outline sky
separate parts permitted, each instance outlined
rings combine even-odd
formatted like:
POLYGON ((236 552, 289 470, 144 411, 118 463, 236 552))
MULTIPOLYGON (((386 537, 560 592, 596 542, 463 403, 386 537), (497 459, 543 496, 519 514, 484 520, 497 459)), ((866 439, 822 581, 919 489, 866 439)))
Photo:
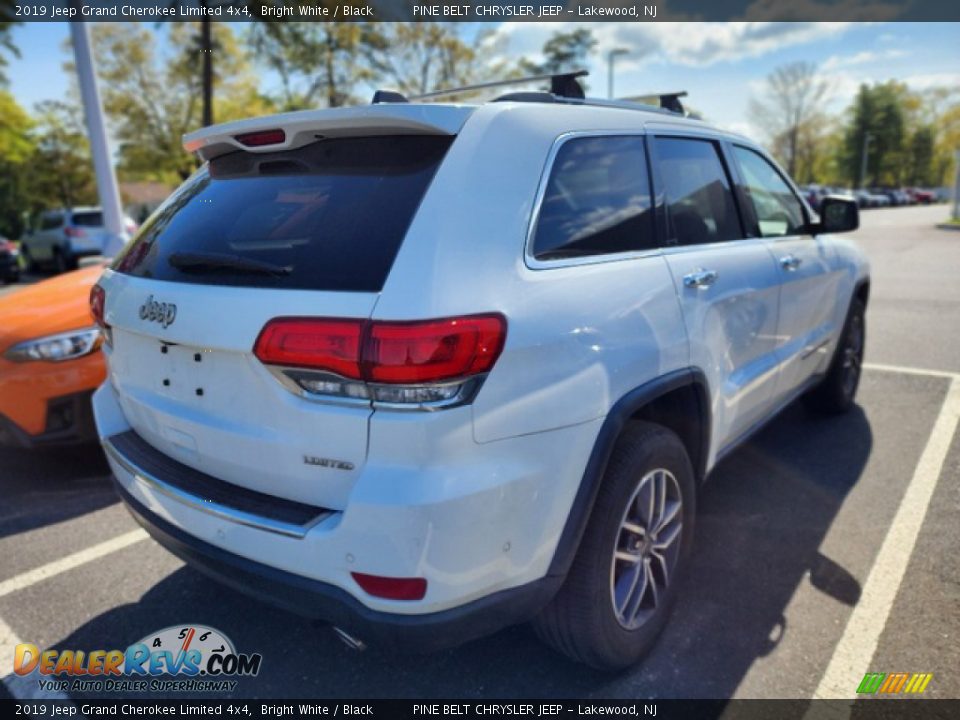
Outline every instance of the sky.
MULTIPOLYGON (((860 84, 897 79, 918 90, 936 86, 960 87, 960 23, 656 23, 505 23, 498 26, 504 39, 497 53, 510 58, 526 56, 535 61, 544 42, 553 32, 588 25, 599 42, 589 64, 589 94, 605 98, 607 91, 607 52, 616 47, 629 51, 615 59, 615 95, 621 97, 654 92, 688 90, 687 101, 711 122, 752 136, 760 130, 750 121, 749 98, 762 96, 765 77, 778 65, 801 60, 815 62, 831 86, 828 111, 839 114, 849 103, 860 84)), ((15 28, 14 39, 23 56, 9 66, 10 88, 18 102, 30 110, 37 101, 64 97, 69 83, 61 64, 68 58, 62 46, 70 31, 65 23, 33 23, 15 28)), ((262 74, 266 92, 277 80, 270 73, 262 74)))

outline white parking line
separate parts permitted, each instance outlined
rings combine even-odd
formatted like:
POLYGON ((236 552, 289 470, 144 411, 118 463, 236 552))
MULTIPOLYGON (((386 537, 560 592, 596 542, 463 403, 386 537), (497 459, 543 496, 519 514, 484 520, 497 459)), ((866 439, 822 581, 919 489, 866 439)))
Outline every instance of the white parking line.
POLYGON ((864 369, 883 372, 920 376, 927 376, 954 379, 960 378, 960 373, 945 371, 910 367, 894 365, 870 363, 864 363, 864 369))
MULTIPOLYGON (((814 694, 814 698, 852 698, 865 673, 871 670, 870 665, 901 584, 960 419, 960 375, 900 368, 890 371, 909 374, 946 376, 952 379, 935 424, 863 588, 860 600, 855 606, 840 640, 814 694)), ((885 366, 871 368, 883 370, 885 366)))
POLYGON ((141 529, 137 529, 72 554, 11 578, 0 583, 0 598, 77 567, 129 546, 148 537, 147 533, 141 529))

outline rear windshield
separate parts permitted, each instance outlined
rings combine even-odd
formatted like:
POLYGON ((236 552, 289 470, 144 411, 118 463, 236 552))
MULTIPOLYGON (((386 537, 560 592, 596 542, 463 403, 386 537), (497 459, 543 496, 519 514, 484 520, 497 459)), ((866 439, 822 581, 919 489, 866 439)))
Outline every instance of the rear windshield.
POLYGON ((99 212, 78 212, 73 214, 72 219, 73 225, 83 227, 100 227, 103 225, 102 214, 99 212))
POLYGON ((295 150, 265 154, 238 152, 216 158, 185 182, 143 226, 138 235, 115 261, 113 269, 136 276, 178 282, 256 287, 373 292, 381 290, 403 238, 433 176, 453 139, 445 136, 389 136, 323 140, 295 150))

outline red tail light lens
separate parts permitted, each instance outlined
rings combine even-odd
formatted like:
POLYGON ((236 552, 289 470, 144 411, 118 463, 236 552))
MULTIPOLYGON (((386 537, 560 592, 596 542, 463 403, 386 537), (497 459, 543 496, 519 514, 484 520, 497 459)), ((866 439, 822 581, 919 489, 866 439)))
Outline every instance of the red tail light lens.
POLYGON ((89 301, 92 315, 96 324, 102 328, 106 328, 106 324, 104 319, 105 305, 105 292, 102 287, 98 285, 94 285, 91 289, 89 301))
POLYGON ((426 578, 398 578, 378 576, 352 572, 352 577, 365 592, 376 597, 395 600, 420 600, 425 596, 427 585, 426 578))
POLYGON ((286 138, 285 133, 282 129, 270 129, 272 130, 257 131, 234 136, 237 141, 248 147, 255 147, 279 144, 284 142, 286 138))
POLYGON ((377 383, 421 384, 465 377, 485 372, 492 367, 502 348, 505 335, 505 320, 500 315, 486 315, 421 322, 405 323, 375 322, 371 324, 368 339, 364 346, 363 363, 366 380, 377 383))
POLYGON ((69 226, 64 229, 65 237, 84 237, 86 233, 80 228, 69 226))
POLYGON ((487 371, 493 366, 503 347, 506 333, 506 319, 494 314, 417 322, 394 322, 301 318, 281 318, 270 321, 261 332, 254 346, 255 356, 266 364, 326 371, 351 379, 383 384, 425 384, 470 377, 487 371))
POLYGON ((254 354, 262 363, 328 371, 352 379, 361 379, 360 354, 363 321, 293 318, 281 318, 270 321, 261 332, 254 347, 254 354))

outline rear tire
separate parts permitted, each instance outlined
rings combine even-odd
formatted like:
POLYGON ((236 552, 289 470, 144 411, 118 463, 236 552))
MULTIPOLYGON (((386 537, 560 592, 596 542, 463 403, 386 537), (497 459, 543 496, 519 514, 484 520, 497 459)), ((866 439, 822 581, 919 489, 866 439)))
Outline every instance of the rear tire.
POLYGON ((65 273, 71 269, 70 264, 71 266, 70 260, 60 248, 55 248, 53 257, 55 273, 60 274, 65 273))
POLYGON ((841 414, 850 410, 854 404, 861 373, 866 334, 865 319, 865 305, 861 299, 854 297, 851 302, 843 329, 828 372, 824 379, 819 385, 804 396, 805 405, 816 412, 827 414, 841 414))
POLYGON ((23 264, 26 272, 30 274, 35 274, 39 272, 39 268, 36 262, 32 257, 28 248, 21 246, 21 256, 23 260, 23 264))
POLYGON ((533 621, 534 630, 544 642, 573 659, 603 670, 618 670, 637 663, 653 646, 668 618, 676 598, 678 581, 687 563, 692 545, 695 513, 695 484, 693 470, 684 446, 675 433, 654 423, 635 421, 627 426, 614 448, 581 544, 562 588, 546 608, 533 621))

